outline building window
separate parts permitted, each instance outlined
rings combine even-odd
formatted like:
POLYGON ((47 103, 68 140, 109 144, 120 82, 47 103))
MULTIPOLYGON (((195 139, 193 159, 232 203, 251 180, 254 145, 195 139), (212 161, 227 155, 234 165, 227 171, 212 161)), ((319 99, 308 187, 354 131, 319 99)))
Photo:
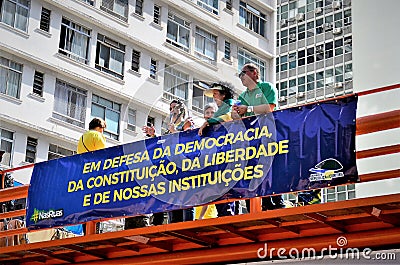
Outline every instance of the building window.
POLYGON ((119 122, 120 118, 121 104, 117 103, 96 95, 93 95, 92 99, 91 114, 92 118, 96 117, 100 117, 106 121, 107 127, 104 132, 104 135, 108 137, 113 139, 118 140, 119 136, 119 122))
POLYGON ((80 0, 87 3, 93 6, 94 6, 94 0, 80 0))
POLYGON ((292 53, 290 53, 288 58, 289 60, 289 69, 295 69, 297 66, 296 52, 292 53))
POLYGON ((147 119, 147 126, 151 127, 155 125, 155 118, 150 116, 148 116, 147 119))
POLYGON ((156 80, 157 78, 157 61, 155 59, 151 58, 150 72, 150 76, 151 78, 156 80))
POLYGON ((60 80, 57 79, 56 82, 54 98, 54 106, 53 117, 71 124, 84 128, 84 124, 86 113, 87 91, 84 90, 60 80))
POLYGON ((225 40, 224 53, 224 58, 228 60, 231 60, 231 46, 230 42, 226 41, 225 40))
POLYGON ((136 72, 139 72, 140 60, 141 52, 134 50, 132 50, 132 62, 131 69, 136 72))
POLYGON ((311 91, 315 89, 315 75, 313 72, 312 74, 308 74, 307 77, 307 91, 311 91))
POLYGON ((127 124, 128 122, 127 129, 132 131, 136 131, 136 110, 129 108, 128 109, 128 119, 127 124))
POLYGON ((0 146, 0 150, 1 150, 5 151, 0 162, 0 164, 8 166, 11 166, 11 157, 13 146, 14 133, 10 131, 0 128, 0 139, 1 143, 0 146))
POLYGON ((108 13, 109 13, 125 21, 129 20, 128 19, 128 8, 129 8, 128 4, 128 0, 102 0, 100 8, 108 13))
POLYGON ((211 63, 215 63, 216 58, 217 44, 217 37, 206 31, 200 28, 196 27, 195 40, 195 53, 197 57, 207 62, 211 63))
POLYGON ((160 21, 161 15, 161 7, 156 5, 154 5, 153 16, 153 22, 158 25, 162 24, 161 23, 161 19, 160 21))
POLYGON ((88 64, 89 49, 90 35, 90 30, 65 18, 62 18, 61 31, 60 36, 59 49, 59 53, 60 53, 80 62, 88 64))
POLYGON ((305 65, 305 50, 299 50, 298 53, 298 66, 302 66, 305 65))
POLYGON ((167 33, 167 42, 188 52, 189 50, 189 46, 190 26, 190 22, 186 21, 183 19, 171 13, 168 14, 167 33))
POLYGON ((312 48, 308 48, 307 51, 307 64, 315 63, 314 62, 315 57, 314 54, 314 47, 310 47, 312 48))
POLYGON ((70 156, 76 154, 76 152, 62 147, 54 144, 49 144, 48 156, 48 160, 58 159, 63 157, 70 156))
POLYGON ((262 60, 253 54, 241 49, 239 49, 238 54, 238 72, 240 72, 244 64, 248 63, 252 63, 259 67, 260 73, 260 79, 261 81, 265 81, 266 66, 266 62, 262 60))
POLYGON ((231 10, 232 10, 232 0, 226 0, 226 9, 231 10))
POLYGON ((352 68, 352 63, 347 63, 349 64, 345 64, 345 81, 349 81, 353 79, 352 76, 353 78, 352 73, 353 75, 352 68))
POLYGON ((350 185, 345 185, 333 187, 332 188, 322 189, 322 196, 324 200, 324 202, 330 202, 347 200, 354 199, 355 197, 355 184, 348 184, 350 185))
POLYGON ((95 65, 97 69, 117 77, 123 80, 124 65, 125 45, 119 43, 101 34, 98 34, 95 65))
POLYGON ((325 59, 332 58, 333 56, 334 51, 333 48, 333 42, 331 41, 326 43, 325 44, 325 59))
POLYGON ((301 77, 299 77, 297 82, 298 84, 298 92, 305 92, 305 76, 301 77))
POLYGON ((193 89, 192 108, 193 110, 202 114, 203 114, 204 110, 204 106, 208 103, 213 102, 213 98, 207 97, 204 95, 204 91, 210 87, 205 83, 199 80, 193 80, 193 89))
POLYGON ((40 22, 40 29, 44 31, 49 32, 50 28, 50 16, 51 12, 50 10, 43 7, 42 8, 40 22))
POLYGON ((166 65, 164 75, 164 90, 163 97, 169 100, 177 99, 186 100, 188 99, 188 89, 189 75, 186 74, 166 65))
POLYGON ((34 138, 30 137, 27 137, 26 152, 25 162, 31 163, 35 163, 35 161, 37 149, 38 140, 34 138))
POLYGON ((284 71, 288 70, 288 56, 286 55, 282 56, 280 58, 280 71, 284 71))
POLYGON ((266 35, 266 16, 258 10, 255 8, 244 2, 240 1, 239 17, 239 23, 249 29, 265 37, 266 35))
POLYGON ((214 14, 218 15, 219 11, 218 10, 218 0, 196 0, 197 5, 208 11, 213 13, 214 14))
POLYGON ((135 9, 135 13, 141 16, 143 15, 143 0, 136 0, 135 9))
POLYGON ((44 74, 40 72, 36 71, 35 71, 34 75, 33 88, 33 92, 34 94, 39 96, 42 97, 43 95, 44 78, 44 74))
POLYGON ((28 16, 30 1, 28 0, 0 0, 1 10, 0 14, 1 16, 1 22, 2 22, 14 28, 27 32, 28 21, 29 15, 28 16))
POLYGON ((23 65, 7 59, 3 57, 0 57, 0 93, 13 97, 18 98, 20 97, 20 93, 22 77, 22 73, 23 65))

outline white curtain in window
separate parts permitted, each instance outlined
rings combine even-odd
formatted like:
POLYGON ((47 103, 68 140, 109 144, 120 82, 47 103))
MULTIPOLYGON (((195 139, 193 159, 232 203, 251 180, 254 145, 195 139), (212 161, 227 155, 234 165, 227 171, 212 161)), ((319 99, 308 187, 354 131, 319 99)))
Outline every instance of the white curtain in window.
POLYGON ((13 71, 9 71, 8 81, 7 86, 7 94, 13 97, 19 98, 19 90, 21 82, 21 73, 20 73, 13 71))
POLYGON ((19 6, 17 6, 16 18, 15 23, 15 28, 25 31, 27 31, 28 10, 29 9, 19 6))
POLYGON ((126 17, 127 15, 127 11, 128 5, 126 0, 115 0, 114 3, 114 12, 122 16, 122 17, 126 17))
POLYGON ((68 115, 68 91, 65 87, 65 84, 58 81, 57 81, 55 89, 55 93, 54 98, 55 98, 54 105, 54 110, 59 113, 61 114, 68 115))
POLYGON ((178 42, 187 47, 189 47, 189 37, 190 31, 188 29, 181 26, 179 26, 179 37, 178 42))
MULTIPOLYGON (((7 74, 8 70, 5 68, 0 66, 0 91, 1 93, 6 94, 7 82, 7 74)), ((2 64, 4 60, 2 60, 0 59, 1 60, 0 63, 2 64)))
POLYGON ((110 60, 110 70, 111 70, 117 73, 122 74, 123 72, 124 54, 121 52, 117 50, 113 49, 111 49, 110 60))
POLYGON ((16 8, 16 4, 7 0, 3 2, 2 19, 3 22, 11 26, 14 26, 15 16, 16 8))
POLYGON ((213 59, 214 61, 216 58, 216 43, 210 40, 206 40, 205 47, 205 55, 213 59))
POLYGON ((175 80, 174 78, 169 72, 165 71, 164 80, 164 89, 165 91, 170 93, 174 93, 175 92, 171 89, 174 87, 174 80, 175 80))

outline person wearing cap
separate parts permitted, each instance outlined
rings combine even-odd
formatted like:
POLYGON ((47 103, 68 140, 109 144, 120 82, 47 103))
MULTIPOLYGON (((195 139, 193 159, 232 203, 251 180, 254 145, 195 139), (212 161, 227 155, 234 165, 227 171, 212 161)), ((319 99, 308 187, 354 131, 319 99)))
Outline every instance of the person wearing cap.
MULTIPOLYGON (((198 135, 199 133, 200 137, 203 133, 203 131, 207 126, 217 124, 223 122, 231 121, 232 119, 231 115, 232 107, 235 101, 233 98, 235 94, 234 89, 232 84, 225 82, 220 82, 214 83, 210 86, 210 89, 206 90, 204 94, 208 97, 213 97, 215 102, 219 109, 215 111, 212 117, 205 117, 206 121, 199 129, 198 135)), ((235 211, 235 202, 231 202, 227 203, 213 204, 206 206, 201 206, 195 210, 200 213, 196 215, 197 219, 210 218, 216 217, 215 214, 218 214, 219 217, 223 216, 227 216, 234 215, 235 211), (217 213, 213 212, 216 207, 217 213)))
POLYGON ((207 119, 203 125, 199 129, 198 133, 200 136, 203 134, 203 130, 208 126, 232 120, 231 114, 234 101, 233 96, 234 98, 234 92, 233 85, 229 83, 225 82, 220 82, 216 83, 213 83, 208 90, 205 91, 204 95, 208 97, 213 97, 215 102, 218 107, 218 109, 211 118, 207 119))
MULTIPOLYGON (((263 114, 273 112, 277 105, 277 91, 274 85, 268 82, 259 82, 259 68, 255 65, 251 63, 247 63, 242 67, 242 71, 239 73, 239 77, 242 83, 246 88, 246 90, 240 94, 238 100, 242 103, 239 105, 234 105, 232 109, 232 119, 239 119, 242 117, 252 116, 258 114, 263 114)), ((284 203, 281 195, 274 195, 276 196, 262 197, 262 206, 263 210, 269 210, 273 209, 284 208, 284 203)), ((249 200, 246 200, 246 206, 249 211, 250 205, 249 200)))
POLYGON ((252 116, 256 114, 263 114, 271 112, 276 108, 277 104, 277 90, 274 85, 268 82, 259 82, 259 68, 255 65, 251 63, 247 63, 242 67, 242 71, 239 73, 239 77, 242 83, 246 88, 246 90, 240 94, 238 100, 242 103, 239 105, 234 105, 232 109, 233 109, 232 116, 233 119, 240 119, 241 117, 252 116))

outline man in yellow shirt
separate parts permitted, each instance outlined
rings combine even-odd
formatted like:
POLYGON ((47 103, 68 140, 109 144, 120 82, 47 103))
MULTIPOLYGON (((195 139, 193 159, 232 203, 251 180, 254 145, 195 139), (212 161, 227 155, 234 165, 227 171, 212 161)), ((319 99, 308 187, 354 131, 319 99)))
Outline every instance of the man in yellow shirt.
POLYGON ((106 140, 104 135, 103 134, 104 130, 106 127, 106 123, 103 119, 99 118, 93 118, 91 122, 89 124, 89 130, 82 135, 79 140, 77 147, 77 153, 79 154, 83 153, 97 150, 102 149, 106 147, 106 140))

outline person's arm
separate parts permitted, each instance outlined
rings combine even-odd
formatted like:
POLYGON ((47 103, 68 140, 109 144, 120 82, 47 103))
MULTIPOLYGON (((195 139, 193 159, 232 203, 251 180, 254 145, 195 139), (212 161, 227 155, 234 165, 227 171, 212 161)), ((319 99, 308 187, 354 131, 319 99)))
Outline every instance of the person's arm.
POLYGON ((199 128, 198 133, 199 136, 202 136, 204 128, 205 129, 208 125, 209 127, 209 123, 207 122, 208 121, 204 122, 202 126, 199 128))

